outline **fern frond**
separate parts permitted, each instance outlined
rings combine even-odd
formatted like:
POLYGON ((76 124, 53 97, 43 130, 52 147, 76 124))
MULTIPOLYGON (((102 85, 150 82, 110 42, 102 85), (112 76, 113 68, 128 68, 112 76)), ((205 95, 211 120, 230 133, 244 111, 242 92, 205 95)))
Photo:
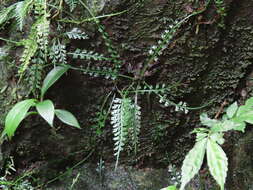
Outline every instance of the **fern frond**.
POLYGON ((19 2, 16 5, 15 12, 15 16, 19 26, 19 29, 22 30, 23 28, 25 18, 31 9, 32 3, 33 5, 33 0, 27 0, 19 2))
POLYGON ((28 66, 29 65, 32 58, 35 54, 38 48, 38 44, 37 44, 36 40, 32 34, 29 38, 23 41, 24 47, 25 45, 23 53, 20 60, 22 63, 21 68, 20 68, 18 73, 19 73, 21 79, 24 72, 25 72, 28 66))
POLYGON ((102 61, 102 60, 106 61, 110 61, 113 59, 105 57, 103 54, 99 54, 95 52, 91 51, 76 49, 75 52, 72 53, 68 53, 68 54, 73 56, 74 59, 82 59, 89 60, 102 61))
POLYGON ((60 43, 60 41, 57 41, 56 43, 55 41, 50 49, 49 57, 54 65, 59 64, 67 64, 66 50, 66 46, 65 45, 60 43))
POLYGON ((97 19, 96 21, 98 25, 98 31, 102 34, 102 38, 105 40, 105 44, 107 47, 109 53, 112 59, 115 64, 116 69, 120 69, 121 65, 121 61, 120 58, 119 60, 120 56, 118 52, 114 46, 110 38, 108 33, 105 31, 105 27, 102 24, 101 25, 97 19))
POLYGON ((100 67, 90 67, 90 66, 86 68, 80 70, 84 72, 84 74, 87 74, 93 77, 104 77, 106 79, 110 79, 115 80, 119 75, 117 71, 110 69, 112 68, 100 67))
POLYGON ((1 10, 0 13, 0 26, 7 22, 9 20, 15 17, 14 11, 16 6, 16 4, 14 4, 10 6, 1 10))
POLYGON ((79 0, 65 0, 65 2, 69 7, 71 12, 77 7, 78 1, 79 0))
POLYGON ((135 103, 131 105, 132 109, 132 112, 131 110, 132 117, 131 115, 131 120, 129 128, 131 140, 131 144, 133 145, 135 149, 135 153, 137 152, 137 148, 139 141, 139 137, 141 126, 141 113, 140 109, 141 110, 140 106, 135 103))
POLYGON ((115 141, 115 145, 114 150, 115 151, 114 155, 116 156, 116 160, 115 169, 117 168, 119 160, 120 153, 123 149, 125 143, 128 136, 128 128, 129 116, 131 109, 131 100, 127 98, 123 98, 123 99, 116 98, 113 102, 112 111, 111 123, 113 126, 113 132, 114 136, 113 140, 115 141))
POLYGON ((47 19, 48 15, 43 15, 37 24, 37 41, 39 45, 39 47, 42 51, 43 49, 44 55, 45 53, 44 57, 46 57, 48 46, 48 38, 50 30, 50 21, 47 19))
POLYGON ((115 170, 117 168, 119 160, 120 153, 123 149, 124 145, 131 137, 132 143, 135 147, 135 151, 138 143, 138 138, 140 131, 140 114, 141 116, 140 108, 137 104, 133 104, 131 99, 129 98, 124 98, 120 99, 118 98, 113 101, 112 110, 111 124, 113 125, 113 130, 115 145, 114 149, 116 158, 115 170))
POLYGON ((89 39, 89 36, 85 33, 81 31, 81 30, 77 28, 73 28, 70 32, 66 32, 66 36, 67 35, 69 39, 89 39))

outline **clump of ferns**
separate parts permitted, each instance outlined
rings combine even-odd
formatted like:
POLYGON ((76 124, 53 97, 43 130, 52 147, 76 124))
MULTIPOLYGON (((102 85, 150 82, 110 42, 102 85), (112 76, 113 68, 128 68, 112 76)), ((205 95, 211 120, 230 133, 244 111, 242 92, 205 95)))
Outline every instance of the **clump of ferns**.
POLYGON ((18 73, 20 77, 19 81, 21 80, 31 62, 32 58, 36 55, 37 50, 41 50, 44 54, 44 58, 46 59, 47 48, 48 44, 49 26, 48 16, 46 4, 46 0, 23 0, 25 1, 18 2, 0 11, 1 18, 0 16, 0 26, 4 25, 8 20, 15 18, 17 22, 19 30, 23 31, 25 20, 28 14, 33 10, 35 15, 36 15, 34 24, 31 26, 30 33, 27 39, 22 40, 15 45, 19 46, 24 46, 23 54, 21 56, 20 60, 21 64, 18 73))
POLYGON ((148 84, 144 82, 143 84, 139 84, 135 89, 131 86, 126 90, 120 91, 121 97, 113 99, 113 103, 111 109, 111 123, 113 127, 114 142, 114 148, 116 159, 115 169, 117 168, 119 160, 120 154, 124 149, 125 145, 128 144, 132 147, 134 147, 135 153, 137 152, 137 148, 139 143, 139 136, 141 128, 141 108, 138 102, 138 96, 140 96, 147 93, 150 94, 152 93, 156 95, 160 98, 160 102, 166 107, 171 106, 175 107, 175 111, 181 111, 187 114, 188 110, 187 104, 184 102, 175 103, 167 98, 168 94, 168 89, 165 84, 158 84, 154 86, 148 84))

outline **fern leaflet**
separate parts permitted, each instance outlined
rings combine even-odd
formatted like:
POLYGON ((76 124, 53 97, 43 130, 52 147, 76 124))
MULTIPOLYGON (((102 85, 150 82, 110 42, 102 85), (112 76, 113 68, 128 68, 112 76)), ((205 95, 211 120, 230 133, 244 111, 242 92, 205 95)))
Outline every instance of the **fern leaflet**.
POLYGON ((76 49, 75 52, 71 53, 67 53, 71 55, 72 55, 74 59, 82 59, 89 60, 102 61, 102 60, 109 61, 113 59, 109 58, 108 58, 103 55, 104 54, 99 54, 95 52, 91 51, 76 49))
POLYGON ((17 4, 14 4, 6 8, 4 8, 4 9, 0 11, 0 26, 4 24, 6 22, 14 17, 15 17, 14 12, 16 5, 17 4))
POLYGON ((15 16, 19 26, 19 29, 22 30, 23 28, 25 18, 29 12, 32 4, 33 2, 33 0, 27 0, 19 2, 16 5, 15 12, 15 16))
POLYGON ((76 7, 78 2, 78 0, 65 0, 66 3, 70 8, 71 13, 76 7))
POLYGON ((89 39, 89 36, 85 33, 81 31, 81 30, 77 28, 73 28, 70 32, 66 32, 66 36, 67 35, 69 39, 89 39))
POLYGON ((129 138, 130 136, 132 141, 133 139, 133 144, 135 145, 135 149, 138 142, 138 137, 140 130, 140 107, 135 104, 133 104, 130 98, 125 98, 125 97, 121 99, 117 98, 113 101, 111 123, 113 126, 113 130, 115 145, 115 149, 114 147, 115 152, 114 155, 116 156, 116 160, 115 169, 117 168, 119 160, 120 152, 122 151, 125 144, 129 138))
POLYGON ((128 133, 127 123, 129 118, 128 119, 129 113, 129 107, 131 106, 131 102, 130 99, 125 98, 121 99, 118 98, 114 100, 112 108, 113 112, 112 110, 111 124, 113 125, 113 132, 114 136, 115 146, 114 150, 117 151, 113 154, 116 156, 116 160, 115 169, 117 168, 119 159, 120 153, 123 149, 128 133))

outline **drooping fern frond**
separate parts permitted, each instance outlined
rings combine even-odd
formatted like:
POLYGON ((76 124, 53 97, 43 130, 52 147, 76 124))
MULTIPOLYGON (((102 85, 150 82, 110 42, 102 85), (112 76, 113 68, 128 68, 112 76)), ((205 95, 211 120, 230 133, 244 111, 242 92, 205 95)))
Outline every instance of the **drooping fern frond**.
POLYGON ((15 12, 15 16, 19 26, 19 29, 22 30, 23 28, 25 18, 31 9, 33 2, 33 0, 26 0, 24 1, 18 2, 16 5, 15 12))
POLYGON ((83 39, 89 39, 89 37, 86 33, 81 31, 81 30, 77 28, 73 28, 70 32, 66 32, 66 36, 67 35, 69 39, 80 39, 78 40, 83 39))
POLYGON ((39 21, 37 25, 37 41, 39 45, 39 47, 44 53, 44 57, 45 59, 48 51, 48 38, 50 30, 50 21, 47 19, 48 15, 46 14, 47 15, 43 15, 39 21))
POLYGON ((43 65, 45 65, 44 53, 40 50, 39 49, 36 53, 36 55, 32 58, 31 63, 32 61, 32 65, 28 67, 24 79, 28 85, 30 87, 28 88, 27 89, 27 94, 33 93, 34 97, 39 97, 40 88, 41 88, 42 79, 43 69, 43 65))
POLYGON ((31 32, 28 37, 28 39, 23 40, 24 50, 20 60, 22 64, 20 68, 18 73, 20 76, 20 81, 22 77, 28 66, 29 65, 32 58, 35 54, 38 48, 37 39, 37 34, 36 25, 35 23, 32 27, 31 32))
POLYGON ((1 26, 9 20, 15 17, 14 11, 16 6, 16 4, 14 4, 10 6, 1 10, 0 13, 0 26, 1 26))
POLYGON ((78 1, 79 0, 65 0, 65 2, 69 7, 71 12, 77 7, 78 1))
POLYGON ((57 43, 55 40, 51 48, 50 49, 49 57, 54 65, 59 64, 67 64, 66 47, 63 43, 62 45, 58 39, 57 43))
POLYGON ((112 110, 111 124, 113 125, 113 131, 115 144, 114 151, 115 151, 114 155, 116 156, 116 160, 115 169, 117 168, 119 160, 120 153, 123 149, 126 142, 131 139, 136 148, 138 141, 138 136, 140 132, 140 108, 137 104, 133 104, 131 99, 123 97, 124 98, 117 98, 113 101, 112 110))
POLYGON ((113 132, 114 136, 113 140, 115 141, 115 145, 114 150, 115 151, 114 155, 116 156, 116 160, 115 169, 117 168, 120 154, 121 150, 122 151, 128 135, 128 129, 129 115, 131 104, 131 100, 126 98, 121 99, 117 98, 116 98, 113 103, 112 110, 111 124, 113 125, 113 132))
POLYGON ((110 61, 113 59, 105 57, 103 54, 99 54, 95 52, 91 51, 77 49, 72 53, 68 53, 68 54, 73 56, 74 59, 83 59, 87 60, 102 61, 102 60, 106 61, 110 61))

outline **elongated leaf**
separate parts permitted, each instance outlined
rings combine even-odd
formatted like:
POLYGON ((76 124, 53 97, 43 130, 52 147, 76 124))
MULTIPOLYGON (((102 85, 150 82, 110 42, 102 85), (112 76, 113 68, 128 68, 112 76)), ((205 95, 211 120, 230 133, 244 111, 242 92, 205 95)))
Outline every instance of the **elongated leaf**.
POLYGON ((224 186, 227 174, 228 166, 228 161, 226 155, 220 146, 216 143, 209 139, 207 142, 207 160, 209 168, 211 174, 219 185, 220 185, 221 189, 222 190, 224 190, 224 186))
POLYGON ((55 112, 56 116, 64 123, 74 127, 80 128, 80 126, 77 120, 73 114, 65 110, 56 109, 55 112))
POLYGON ((238 111, 238 106, 237 102, 234 102, 234 103, 230 105, 227 109, 226 113, 228 117, 228 118, 232 118, 236 113, 237 109, 238 111))
POLYGON ((233 130, 235 130, 243 132, 245 131, 246 123, 242 120, 239 118, 238 120, 237 116, 235 119, 234 117, 231 121, 234 123, 233 130))
POLYGON ((205 153, 207 138, 205 138, 200 141, 198 141, 186 156, 186 157, 183 162, 182 171, 181 185, 180 190, 184 190, 185 187, 188 182, 197 174, 200 169, 203 162, 204 157, 205 153))
POLYGON ((27 99, 29 100, 25 100, 18 103, 11 109, 7 115, 5 120, 5 124, 4 133, 8 135, 9 138, 11 138, 14 134, 17 128, 21 122, 25 117, 27 113, 30 108, 30 107, 35 105, 35 99, 27 99))
POLYGON ((50 126, 53 126, 54 114, 55 114, 54 111, 54 106, 51 100, 45 100, 45 101, 37 103, 36 106, 36 108, 38 112, 41 116, 44 119, 48 122, 50 126))
POLYGON ((245 104, 247 107, 252 107, 253 105, 253 97, 252 97, 248 99, 245 104))
POLYGON ((45 97, 44 96, 44 95, 49 88, 68 70, 68 67, 58 66, 56 67, 49 72, 43 82, 43 84, 41 90, 41 98, 45 97))

